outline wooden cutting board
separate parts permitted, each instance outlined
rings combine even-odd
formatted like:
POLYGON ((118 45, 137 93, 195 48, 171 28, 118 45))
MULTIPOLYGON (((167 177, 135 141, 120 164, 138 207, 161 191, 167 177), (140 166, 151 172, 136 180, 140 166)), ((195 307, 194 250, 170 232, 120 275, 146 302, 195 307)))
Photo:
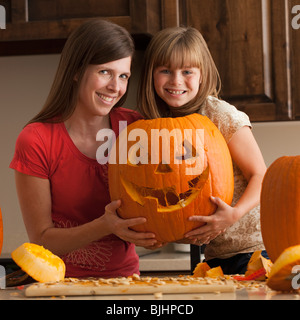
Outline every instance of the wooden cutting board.
POLYGON ((84 279, 66 278, 63 282, 45 283, 35 283, 26 288, 25 293, 26 297, 49 296, 77 296, 100 295, 125 295, 129 294, 134 295, 162 293, 164 294, 193 293, 226 292, 234 292, 236 287, 232 281, 224 279, 220 280, 208 278, 194 278, 190 276, 157 278, 151 277, 143 277, 135 276, 137 277, 102 279, 84 279))

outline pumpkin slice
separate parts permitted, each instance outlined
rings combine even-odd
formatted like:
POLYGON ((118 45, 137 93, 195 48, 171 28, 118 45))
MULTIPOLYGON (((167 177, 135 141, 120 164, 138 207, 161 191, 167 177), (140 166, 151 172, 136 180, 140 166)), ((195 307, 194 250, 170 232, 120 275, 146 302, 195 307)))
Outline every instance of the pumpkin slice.
POLYGON ((247 277, 262 269, 264 269, 266 271, 265 275, 260 276, 254 280, 262 280, 260 281, 266 280, 266 279, 269 275, 272 266, 272 262, 261 255, 262 250, 258 250, 253 253, 249 262, 247 266, 247 270, 245 274, 246 278, 247 277))
POLYGON ((42 282, 51 282, 60 281, 64 280, 65 276, 65 265, 62 259, 55 255, 51 252, 41 246, 31 243, 24 243, 19 247, 12 252, 11 256, 18 266, 30 276, 37 281, 42 282))
POLYGON ((198 263, 196 267, 193 272, 193 277, 207 277, 214 278, 223 277, 224 275, 224 274, 221 267, 219 266, 214 268, 210 268, 210 266, 205 262, 201 263, 198 263))
POLYGON ((296 245, 298 246, 293 246, 286 249, 282 253, 275 262, 273 266, 269 275, 269 279, 267 280, 267 284, 271 289, 279 291, 293 291, 292 282, 293 277, 297 275, 292 273, 293 266, 300 265, 300 245, 296 245))
POLYGON ((210 268, 209 265, 205 262, 201 262, 203 263, 198 263, 196 267, 193 272, 193 277, 204 277, 206 276, 206 272, 211 269, 210 268))
POLYGON ((217 266, 219 267, 212 268, 206 272, 206 277, 214 278, 223 277, 224 277, 224 274, 222 270, 221 266, 217 266))

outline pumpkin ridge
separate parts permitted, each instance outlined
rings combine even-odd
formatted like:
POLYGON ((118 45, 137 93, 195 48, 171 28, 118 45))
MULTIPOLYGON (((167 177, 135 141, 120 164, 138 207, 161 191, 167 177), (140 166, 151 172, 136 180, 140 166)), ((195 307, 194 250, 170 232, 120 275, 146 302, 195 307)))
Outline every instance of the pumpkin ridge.
POLYGON ((299 232, 300 224, 300 204, 299 197, 293 195, 297 195, 300 190, 300 156, 295 156, 291 157, 285 156, 277 159, 269 166, 262 183, 261 200, 261 226, 263 241, 271 261, 275 262, 285 248, 300 244, 300 236, 299 232))

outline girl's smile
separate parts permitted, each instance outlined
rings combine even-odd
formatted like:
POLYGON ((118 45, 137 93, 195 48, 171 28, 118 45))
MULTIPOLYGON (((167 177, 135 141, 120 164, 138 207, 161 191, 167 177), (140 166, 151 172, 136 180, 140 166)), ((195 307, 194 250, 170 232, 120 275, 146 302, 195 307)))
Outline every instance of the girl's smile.
POLYGON ((190 67, 178 68, 160 66, 154 69, 153 77, 155 90, 159 97, 164 101, 171 107, 180 107, 184 105, 190 101, 195 98, 198 92, 201 81, 201 74, 199 68, 190 67))

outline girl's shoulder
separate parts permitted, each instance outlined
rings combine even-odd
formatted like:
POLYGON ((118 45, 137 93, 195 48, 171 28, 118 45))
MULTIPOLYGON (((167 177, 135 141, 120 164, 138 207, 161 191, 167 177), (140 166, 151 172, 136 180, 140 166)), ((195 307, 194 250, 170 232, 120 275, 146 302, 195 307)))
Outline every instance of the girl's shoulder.
POLYGON ((227 143, 229 142, 234 133, 242 127, 247 126, 252 127, 249 118, 247 114, 237 109, 236 107, 225 101, 215 97, 209 96, 205 105, 201 108, 200 113, 205 116, 206 116, 216 125, 223 135, 227 143))
POLYGON ((204 105, 202 110, 200 111, 214 115, 216 117, 221 117, 225 116, 230 117, 238 117, 245 118, 245 116, 249 119, 247 115, 243 112, 239 110, 234 106, 224 100, 211 96, 210 95, 207 99, 207 103, 204 105))

